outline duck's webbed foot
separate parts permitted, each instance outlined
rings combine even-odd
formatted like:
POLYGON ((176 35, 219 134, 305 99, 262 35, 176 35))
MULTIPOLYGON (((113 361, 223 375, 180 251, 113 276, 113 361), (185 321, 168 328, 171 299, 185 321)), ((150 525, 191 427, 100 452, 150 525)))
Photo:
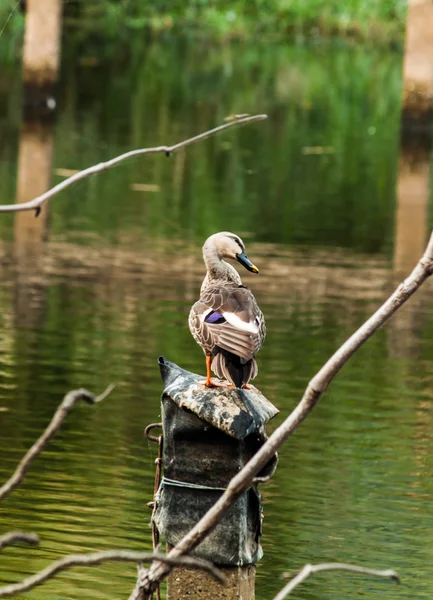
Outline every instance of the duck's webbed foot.
POLYGON ((225 382, 215 382, 210 378, 208 379, 204 380, 206 381, 199 382, 199 384, 209 388, 211 388, 226 387, 228 384, 225 382))
POLYGON ((211 377, 211 367, 212 357, 210 356, 206 356, 206 379, 204 382, 200 382, 199 381, 200 385, 204 385, 205 387, 212 388, 225 387, 230 384, 227 382, 214 382, 211 377))

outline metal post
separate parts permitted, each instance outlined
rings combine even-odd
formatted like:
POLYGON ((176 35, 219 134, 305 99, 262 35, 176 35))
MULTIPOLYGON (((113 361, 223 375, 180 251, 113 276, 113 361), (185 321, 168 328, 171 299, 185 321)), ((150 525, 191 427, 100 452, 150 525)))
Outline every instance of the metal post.
MULTIPOLYGON (((164 475, 155 498, 153 521, 169 547, 174 545, 190 530, 215 502, 234 476, 266 440, 264 425, 279 412, 257 389, 246 390, 229 387, 208 389, 201 384, 201 378, 160 357, 159 362, 164 385, 162 400, 162 412, 164 475)), ((260 542, 262 519, 261 498, 256 485, 268 480, 275 470, 277 459, 275 455, 258 477, 255 485, 241 496, 212 532, 195 550, 193 555, 210 560, 226 573, 229 584, 222 586, 200 571, 176 568, 168 579, 168 600, 194 599, 205 600, 212 598, 233 600, 241 598, 254 600, 255 563, 262 557, 260 542)))

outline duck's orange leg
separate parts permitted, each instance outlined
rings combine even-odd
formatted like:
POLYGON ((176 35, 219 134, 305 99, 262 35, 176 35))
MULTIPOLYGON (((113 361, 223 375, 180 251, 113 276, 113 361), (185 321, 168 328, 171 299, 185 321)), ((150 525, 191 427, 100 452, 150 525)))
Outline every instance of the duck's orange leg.
POLYGON ((221 383, 213 382, 211 376, 211 367, 212 357, 210 356, 206 356, 206 378, 205 382, 199 382, 203 385, 210 388, 217 387, 225 387, 226 385, 227 384, 221 383))

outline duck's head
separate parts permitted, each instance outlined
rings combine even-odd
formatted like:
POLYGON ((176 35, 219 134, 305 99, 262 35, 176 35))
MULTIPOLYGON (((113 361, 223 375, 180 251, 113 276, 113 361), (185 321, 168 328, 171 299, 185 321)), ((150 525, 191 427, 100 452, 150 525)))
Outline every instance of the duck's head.
POLYGON ((236 260, 251 272, 258 274, 259 270, 251 261, 248 257, 245 251, 245 245, 239 236, 230 232, 219 232, 209 237, 206 241, 203 248, 204 252, 206 252, 206 248, 215 248, 220 259, 226 258, 236 260))

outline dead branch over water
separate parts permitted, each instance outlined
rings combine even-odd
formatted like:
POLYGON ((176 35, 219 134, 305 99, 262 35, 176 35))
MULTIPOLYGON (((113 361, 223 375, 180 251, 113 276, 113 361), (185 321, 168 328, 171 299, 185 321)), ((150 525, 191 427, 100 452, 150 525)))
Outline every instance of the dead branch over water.
MULTIPOLYGON (((256 476, 281 446, 305 419, 318 402, 331 381, 348 360, 421 286, 433 272, 433 232, 424 254, 407 279, 403 281, 388 299, 331 357, 309 383, 301 400, 297 406, 281 425, 272 434, 267 441, 247 464, 230 482, 226 490, 215 504, 195 526, 169 553, 169 557, 176 557, 190 552, 214 529, 225 512, 235 503, 239 496, 251 487, 256 476)), ((160 563, 153 563, 146 578, 142 583, 143 589, 148 597, 158 581, 162 580, 170 571, 169 567, 160 563)))
POLYGON ((210 562, 203 559, 194 558, 186 556, 172 558, 158 552, 150 553, 111 550, 98 552, 86 555, 70 555, 50 564, 48 567, 18 583, 0 587, 0 598, 25 592, 45 582, 53 577, 60 572, 76 566, 92 566, 99 565, 106 562, 149 562, 154 560, 169 565, 171 567, 178 566, 203 569, 212 575, 215 579, 221 583, 225 583, 226 579, 224 574, 210 562))
MULTIPOLYGON (((42 583, 63 569, 79 565, 94 565, 111 560, 120 560, 132 562, 155 561, 148 571, 140 570, 139 580, 131 598, 148 598, 156 583, 164 578, 174 566, 181 565, 207 569, 218 579, 221 574, 211 566, 184 555, 196 547, 215 527, 226 510, 230 508, 241 494, 251 486, 257 473, 262 469, 271 457, 305 419, 317 403, 331 381, 348 360, 420 287, 433 272, 433 233, 425 253, 407 279, 403 281, 389 298, 334 354, 310 382, 299 404, 250 461, 232 480, 224 493, 203 518, 168 555, 109 551, 87 555, 74 555, 57 561, 42 571, 19 583, 0 588, 0 597, 20 593, 42 583)), ((47 429, 24 457, 13 476, 0 490, 0 500, 20 484, 32 460, 55 433, 78 398, 93 404, 100 401, 110 393, 112 385, 102 395, 95 398, 90 392, 83 390, 69 392, 60 406, 47 429)), ((314 566, 307 565, 280 593, 276 600, 282 599, 311 574, 323 570, 339 569, 391 578, 398 581, 398 575, 392 570, 380 571, 339 563, 332 563, 314 566)), ((0 549, 18 540, 36 543, 36 538, 18 533, 10 533, 0 538, 0 549)))
POLYGON ((336 570, 347 571, 359 574, 362 574, 391 579, 397 583, 400 583, 400 579, 397 573, 392 570, 377 570, 363 567, 356 565, 352 565, 344 563, 322 563, 316 565, 306 564, 299 572, 281 591, 275 596, 273 600, 282 600, 288 596, 297 586, 303 582, 310 576, 315 573, 323 571, 336 570))
MULTIPOLYGON (((167 556, 157 554, 135 553, 124 551, 109 551, 85 555, 73 555, 55 562, 42 571, 18 583, 0 588, 0 597, 22 593, 47 580, 63 569, 81 565, 96 565, 107 561, 120 560, 132 562, 155 561, 148 571, 140 570, 137 584, 130 598, 148 598, 156 583, 164 578, 174 566, 181 565, 207 569, 218 579, 221 574, 210 565, 184 555, 197 546, 215 527, 226 510, 232 506, 239 496, 251 486, 256 475, 279 448, 304 420, 315 406, 331 381, 357 349, 407 301, 433 272, 433 233, 425 253, 407 279, 403 281, 386 302, 344 343, 310 382, 301 401, 295 409, 239 474, 231 480, 226 491, 202 519, 167 556)), ((66 416, 79 398, 93 404, 104 399, 112 389, 111 385, 104 393, 97 397, 83 389, 69 392, 59 407, 47 429, 24 457, 14 474, 0 490, 0 500, 20 484, 31 462, 58 429, 66 416)), ((330 565, 307 566, 279 593, 284 595, 276 598, 283 598, 297 585, 303 581, 311 574, 320 570, 341 569, 398 579, 397 574, 391 570, 380 572, 364 568, 337 563, 330 565)), ((37 538, 31 535, 11 532, 0 538, 0 548, 20 540, 37 544, 37 538)))
MULTIPOLYGON (((216 580, 222 584, 226 582, 225 575, 215 566, 207 560, 187 556, 169 557, 158 552, 135 552, 123 550, 108 550, 85 555, 70 555, 52 563, 44 569, 20 582, 0 587, 0 598, 22 593, 42 584, 61 572, 70 568, 78 566, 93 566, 108 562, 132 562, 136 563, 151 562, 156 560, 171 567, 178 566, 201 569, 212 575, 216 580)), ((115 385, 110 385, 103 393, 97 396, 84 389, 70 391, 65 397, 55 413, 50 423, 44 432, 26 454, 11 477, 0 489, 0 500, 4 498, 14 489, 20 485, 33 460, 41 451, 58 430, 68 414, 78 400, 83 400, 90 404, 96 404, 105 399, 113 389, 115 385)), ((32 545, 38 545, 40 541, 39 537, 34 533, 16 532, 9 532, 0 537, 0 551, 6 547, 19 542, 23 542, 32 545)), ((143 568, 138 573, 144 573, 143 568)))
MULTIPOLYGON (((124 553, 109 551, 86 556, 81 555, 71 556, 52 563, 49 567, 19 583, 0 588, 0 597, 21 593, 47 580, 63 569, 78 565, 93 565, 110 560, 126 560, 134 562, 155 561, 147 572, 140 569, 138 582, 130 598, 148 598, 157 583, 166 576, 174 565, 179 564, 193 566, 206 569, 217 577, 211 567, 197 564, 197 560, 184 556, 198 545, 215 527, 226 510, 230 508, 241 494, 251 486, 255 477, 279 448, 305 419, 317 403, 329 384, 338 372, 363 343, 397 311, 419 288, 433 272, 433 233, 425 253, 407 279, 403 281, 390 297, 337 351, 310 382, 299 404, 250 461, 231 481, 223 495, 201 520, 167 556, 154 554, 124 553)), ((74 404, 79 398, 91 403, 99 402, 111 392, 111 386, 102 395, 95 398, 90 392, 83 390, 69 392, 56 412, 47 429, 24 457, 13 476, 0 490, 0 499, 20 484, 31 461, 55 433, 74 404)), ((296 586, 312 573, 321 570, 325 570, 325 566, 315 566, 307 565, 280 593, 279 598, 283 598, 296 586)), ((338 564, 339 568, 398 579, 394 571, 379 572, 368 569, 338 564)), ((14 534, 10 533, 2 537, 3 547, 9 535, 9 544, 14 534)), ((328 570, 338 568, 327 565, 328 570)))
POLYGON ((17 204, 5 205, 0 205, 0 212, 18 212, 22 211, 35 210, 36 218, 40 213, 42 204, 50 198, 62 191, 74 183, 91 175, 106 170, 127 159, 147 154, 163 153, 167 156, 188 145, 205 139, 232 127, 266 119, 268 115, 262 114, 237 119, 208 131, 178 143, 171 146, 162 146, 138 149, 127 152, 110 160, 90 167, 78 172, 39 196, 27 202, 17 204))
POLYGON ((44 432, 28 451, 19 464, 14 473, 10 478, 0 489, 0 501, 4 498, 21 483, 32 461, 41 451, 58 430, 66 417, 78 400, 83 400, 90 404, 95 404, 106 398, 113 389, 114 385, 110 385, 101 395, 96 396, 87 390, 81 389, 71 391, 66 395, 56 411, 50 423, 44 432))

